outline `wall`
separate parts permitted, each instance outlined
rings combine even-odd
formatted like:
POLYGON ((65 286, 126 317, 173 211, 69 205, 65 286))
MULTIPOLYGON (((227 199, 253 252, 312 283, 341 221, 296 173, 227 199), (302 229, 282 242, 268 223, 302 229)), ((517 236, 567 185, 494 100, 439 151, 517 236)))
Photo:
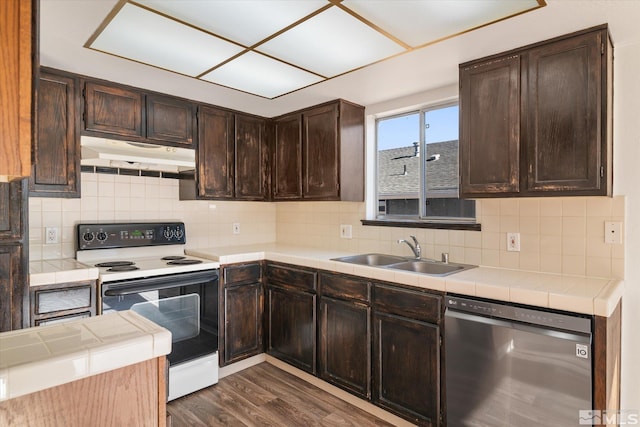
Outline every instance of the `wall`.
POLYGON ((596 277, 624 278, 624 245, 604 243, 604 221, 624 221, 625 198, 599 197, 540 198, 477 200, 477 215, 483 231, 436 230, 389 227, 362 226, 360 220, 366 217, 364 203, 289 202, 277 204, 277 242, 315 246, 321 248, 360 252, 376 252, 411 255, 409 247, 397 243, 398 239, 416 235, 423 249, 423 257, 439 259, 442 252, 449 252, 451 261, 488 266, 596 277), (521 252, 506 251, 506 232, 519 232, 521 236, 521 252), (353 239, 340 239, 340 224, 350 224, 353 228, 353 239))
POLYGON ((622 408, 640 411, 640 362, 640 339, 638 339, 638 326, 640 322, 640 170, 637 163, 640 158, 640 80, 637 73, 640 68, 640 44, 622 46, 615 45, 614 80, 614 193, 626 195, 625 257, 628 261, 625 266, 625 290, 622 309, 622 388, 621 399, 622 408))
POLYGON ((132 177, 117 175, 82 173, 81 199, 41 198, 29 197, 29 236, 30 260, 68 258, 75 258, 75 224, 79 222, 135 220, 178 220, 186 222, 187 247, 196 248, 270 242, 275 241, 275 230, 276 210, 274 204, 257 202, 201 201, 178 201, 178 180, 152 177, 132 177), (61 232, 59 244, 44 244, 45 227, 58 227, 61 232), (232 234, 232 225, 235 221, 241 224, 241 233, 237 235, 232 234))

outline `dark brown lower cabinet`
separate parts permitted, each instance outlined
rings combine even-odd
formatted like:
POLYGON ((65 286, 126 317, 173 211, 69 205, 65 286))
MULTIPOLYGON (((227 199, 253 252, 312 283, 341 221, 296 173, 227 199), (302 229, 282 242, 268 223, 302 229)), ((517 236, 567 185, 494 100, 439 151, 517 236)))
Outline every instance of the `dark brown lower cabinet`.
POLYGON ((442 296, 388 285, 375 285, 374 290, 374 310, 373 403, 403 418, 422 426, 441 426, 441 342, 442 296))
POLYGON ((320 303, 319 377, 348 391, 365 399, 371 399, 371 348, 370 307, 361 303, 345 301, 321 296, 320 303))
POLYGON ((8 331, 23 328, 23 317, 24 277, 22 245, 17 244, 15 245, 0 245, 0 332, 8 331))
POLYGON ((223 365, 229 364, 263 352, 263 288, 260 282, 224 287, 224 305, 225 327, 224 352, 223 365))
POLYGON ((268 333, 267 352, 298 368, 316 375, 316 294, 296 289, 270 286, 267 289, 267 315, 268 333))
POLYGON ((0 332, 20 329, 27 326, 29 321, 28 296, 29 285, 28 280, 28 238, 27 234, 28 202, 28 178, 7 183, 0 183, 0 332))
POLYGON ((375 340, 374 371, 374 403, 402 417, 421 425, 432 426, 439 425, 440 394, 439 390, 440 378, 440 359, 439 342, 440 328, 436 325, 384 313, 376 313, 374 317, 375 340))
POLYGON ((222 299, 220 313, 220 365, 223 366, 264 352, 264 288, 262 282, 262 262, 251 262, 226 265, 221 268, 221 278, 220 295, 222 299))

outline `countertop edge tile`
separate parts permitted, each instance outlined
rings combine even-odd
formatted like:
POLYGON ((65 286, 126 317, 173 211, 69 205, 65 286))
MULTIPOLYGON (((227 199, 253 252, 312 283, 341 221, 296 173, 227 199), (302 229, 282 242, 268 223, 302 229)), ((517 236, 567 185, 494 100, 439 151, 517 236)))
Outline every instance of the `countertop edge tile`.
POLYGON ((0 378, 5 378, 4 390, 0 388, 0 401, 6 400, 84 378, 95 374, 120 368, 168 354, 171 350, 171 333, 136 313, 129 311, 125 311, 84 319, 79 319, 59 324, 28 328, 4 333, 0 333, 2 337, 35 334, 47 344, 46 336, 56 337, 56 328, 62 332, 74 327, 91 332, 86 325, 108 328, 118 324, 127 325, 127 335, 121 339, 98 341, 89 345, 81 340, 64 354, 43 356, 39 359, 26 363, 17 362, 11 365, 0 367, 0 378), (135 335, 131 336, 131 324, 139 332, 135 335), (116 315, 126 322, 113 322, 116 315), (39 331, 48 331, 44 336, 39 331))
POLYGON ((57 260, 50 260, 30 261, 29 275, 30 281, 30 286, 36 286, 93 280, 97 280, 99 273, 99 269, 95 267, 81 263, 71 258, 66 258, 57 260))

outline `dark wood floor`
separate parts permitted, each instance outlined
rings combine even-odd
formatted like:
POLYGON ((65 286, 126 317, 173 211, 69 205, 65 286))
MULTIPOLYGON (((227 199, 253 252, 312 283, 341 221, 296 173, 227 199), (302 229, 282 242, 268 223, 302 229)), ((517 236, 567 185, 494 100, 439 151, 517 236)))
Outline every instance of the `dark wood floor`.
POLYGON ((199 426, 354 426, 362 427, 372 426, 392 426, 387 423, 276 367, 267 363, 262 363, 222 379, 214 386, 173 401, 167 405, 167 412, 172 415, 172 427, 199 426))

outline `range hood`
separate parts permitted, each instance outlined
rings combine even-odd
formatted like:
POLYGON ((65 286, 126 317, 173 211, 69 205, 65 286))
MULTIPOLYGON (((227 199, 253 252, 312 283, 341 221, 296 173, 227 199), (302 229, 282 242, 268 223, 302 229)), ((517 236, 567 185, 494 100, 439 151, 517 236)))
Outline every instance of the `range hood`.
POLYGON ((99 138, 86 136, 81 136, 81 148, 82 154, 81 161, 82 165, 98 166, 118 168, 148 170, 171 172, 177 172, 195 169, 195 150, 175 147, 99 138))

